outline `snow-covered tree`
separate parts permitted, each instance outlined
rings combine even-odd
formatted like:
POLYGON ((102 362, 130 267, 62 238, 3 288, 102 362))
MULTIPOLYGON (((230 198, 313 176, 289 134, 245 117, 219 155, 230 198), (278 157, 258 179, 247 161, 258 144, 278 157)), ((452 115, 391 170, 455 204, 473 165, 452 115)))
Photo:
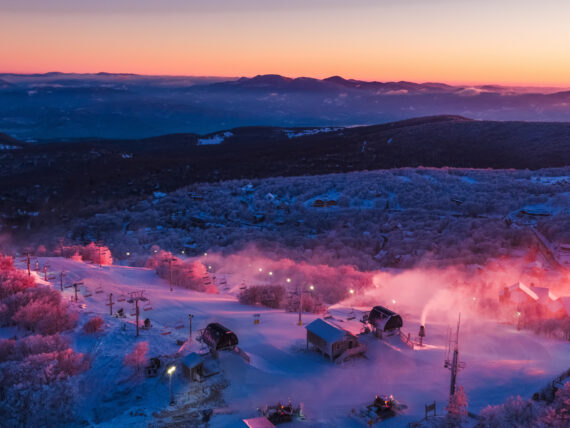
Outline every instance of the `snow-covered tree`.
POLYGON ((479 425, 482 428, 495 428, 506 427, 521 428, 530 427, 534 425, 538 413, 534 403, 530 400, 523 399, 519 396, 515 397, 509 397, 505 403, 495 406, 490 406, 482 410, 480 414, 481 419, 479 425))
POLYGON ((100 331, 104 323, 103 319, 99 316, 95 316, 90 319, 84 324, 83 328, 84 332, 91 334, 92 334, 96 333, 100 331))
POLYGON ((0 254, 0 302, 6 298, 19 292, 35 286, 35 282, 33 277, 29 276, 23 271, 16 269, 14 265, 13 260, 11 257, 4 256, 0 254))
POLYGON ((144 341, 136 344, 132 352, 126 355, 123 360, 123 365, 133 367, 138 373, 147 363, 147 354, 149 347, 148 342, 144 341))
POLYGON ((72 329, 76 325, 78 318, 78 313, 70 310, 67 304, 63 302, 60 293, 56 290, 45 287, 42 287, 28 292, 31 298, 27 304, 19 308, 12 317, 12 321, 24 328, 33 332, 48 335, 72 329))
POLYGON ((450 398, 448 404, 446 408, 447 412, 448 412, 445 419, 453 426, 460 426, 461 422, 467 415, 468 399, 463 386, 458 386, 454 394, 450 398))
POLYGON ((545 409, 544 413, 538 418, 539 423, 542 423, 544 426, 556 428, 563 428, 570 427, 570 382, 566 382, 563 387, 557 391, 553 403, 545 409))

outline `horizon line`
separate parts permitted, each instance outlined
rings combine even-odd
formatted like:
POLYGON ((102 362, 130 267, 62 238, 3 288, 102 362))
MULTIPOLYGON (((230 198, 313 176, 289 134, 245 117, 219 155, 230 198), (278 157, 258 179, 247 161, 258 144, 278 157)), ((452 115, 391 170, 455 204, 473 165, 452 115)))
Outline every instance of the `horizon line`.
POLYGON ((333 74, 323 78, 314 77, 305 75, 300 75, 293 77, 277 73, 260 73, 253 75, 230 76, 207 74, 203 75, 187 74, 153 74, 130 72, 109 72, 103 71, 89 72, 61 71, 54 70, 43 72, 26 72, 0 71, 0 75, 30 76, 34 75, 38 76, 51 74, 72 75, 117 75, 149 77, 169 77, 192 78, 213 78, 233 80, 237 80, 243 78, 249 79, 260 76, 278 76, 294 80, 294 79, 307 78, 321 81, 333 77, 339 77, 347 81, 357 81, 371 83, 399 83, 403 82, 421 84, 445 84, 451 86, 471 86, 475 87, 484 86, 495 86, 507 88, 566 89, 570 89, 570 84, 566 86, 562 85, 538 83, 511 83, 483 82, 475 82, 435 80, 418 81, 401 79, 400 80, 392 79, 370 80, 354 78, 347 78, 337 74, 333 74))

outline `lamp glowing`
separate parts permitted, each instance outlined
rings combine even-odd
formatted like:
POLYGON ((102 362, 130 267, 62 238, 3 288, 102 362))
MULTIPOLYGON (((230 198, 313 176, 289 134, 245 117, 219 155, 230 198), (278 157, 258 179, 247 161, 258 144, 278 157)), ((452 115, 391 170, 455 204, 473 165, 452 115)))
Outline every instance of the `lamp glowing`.
POLYGON ((169 374, 169 379, 170 399, 170 403, 171 405, 175 403, 173 394, 172 385, 172 375, 175 371, 176 370, 176 366, 172 366, 167 369, 168 376, 169 374))

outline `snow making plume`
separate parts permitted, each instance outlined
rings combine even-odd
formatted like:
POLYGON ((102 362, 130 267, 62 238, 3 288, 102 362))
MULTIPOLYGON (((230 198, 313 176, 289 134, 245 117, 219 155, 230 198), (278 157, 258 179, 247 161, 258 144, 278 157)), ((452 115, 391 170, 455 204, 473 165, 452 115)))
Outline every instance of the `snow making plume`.
POLYGON ((421 325, 424 326, 426 321, 427 313, 428 309, 428 305, 425 305, 422 311, 421 318, 421 325))

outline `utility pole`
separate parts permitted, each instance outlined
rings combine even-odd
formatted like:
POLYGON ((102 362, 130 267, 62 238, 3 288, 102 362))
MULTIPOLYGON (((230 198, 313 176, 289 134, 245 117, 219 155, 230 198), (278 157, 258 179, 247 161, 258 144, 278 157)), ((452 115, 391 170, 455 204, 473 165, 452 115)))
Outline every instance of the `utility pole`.
POLYGON ((460 313, 459 316, 455 338, 456 339, 452 339, 450 333, 450 338, 448 348, 448 353, 447 357, 445 361, 444 367, 449 369, 451 371, 450 390, 450 397, 455 394, 456 382, 457 375, 458 371, 465 367, 465 363, 459 361, 459 351, 458 342, 459 338, 460 318, 460 313), (450 362, 449 356, 451 349, 452 344, 454 345, 453 354, 451 361, 450 362))
POLYGON ((143 302, 148 300, 144 295, 144 290, 139 290, 141 291, 137 291, 129 293, 130 297, 127 301, 127 302, 135 305, 136 327, 136 337, 140 336, 139 335, 139 318, 140 312, 139 305, 139 301, 143 301, 143 302))
POLYGON ((171 258, 169 258, 169 278, 170 292, 174 291, 173 290, 172 285, 172 263, 173 259, 171 258))
POLYGON ((303 295, 303 291, 299 286, 298 290, 299 298, 299 310, 298 325, 301 326, 302 326, 302 311, 303 295))
POLYGON ((26 253, 27 259, 27 264, 28 276, 31 276, 31 269, 30 264, 31 266, 30 253, 28 252, 26 253))
POLYGON ((63 271, 61 271, 60 274, 60 291, 63 291, 63 271))
POLYGON ((193 340, 192 339, 192 320, 194 316, 195 315, 189 314, 189 341, 193 340))
POLYGON ((76 282, 78 283, 73 283, 75 297, 74 299, 76 304, 78 301, 78 286, 84 284, 81 282, 76 282))
POLYGON ((112 308, 114 303, 112 298, 113 296, 113 295, 111 292, 109 295, 109 299, 108 303, 105 304, 110 307, 110 313, 111 317, 113 315, 113 311, 112 308))

